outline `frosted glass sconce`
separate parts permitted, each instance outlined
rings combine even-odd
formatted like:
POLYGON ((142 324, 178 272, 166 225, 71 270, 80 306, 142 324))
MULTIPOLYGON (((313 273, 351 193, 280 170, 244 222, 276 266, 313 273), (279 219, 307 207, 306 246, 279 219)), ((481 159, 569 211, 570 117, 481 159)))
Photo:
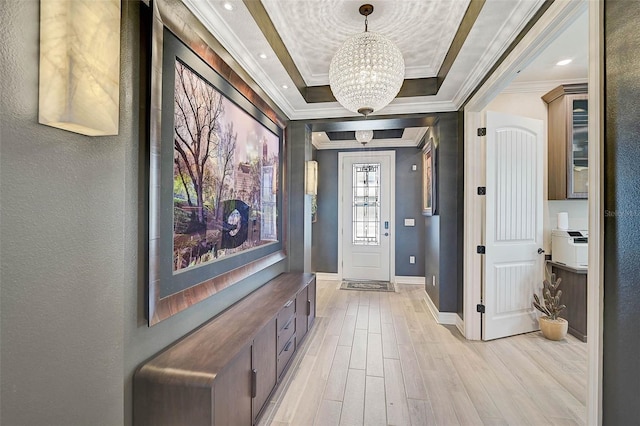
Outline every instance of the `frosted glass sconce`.
POLYGON ((317 161, 307 161, 305 164, 305 193, 312 195, 317 195, 318 166, 317 161))
POLYGON ((90 136, 118 135, 119 107, 120 49, 120 28, 121 0, 41 0, 40 29, 39 123, 90 136))

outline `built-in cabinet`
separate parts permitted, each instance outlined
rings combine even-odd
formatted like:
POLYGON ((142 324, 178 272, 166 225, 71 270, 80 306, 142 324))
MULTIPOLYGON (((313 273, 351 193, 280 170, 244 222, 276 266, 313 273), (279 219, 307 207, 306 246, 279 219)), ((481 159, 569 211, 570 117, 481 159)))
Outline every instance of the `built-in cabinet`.
POLYGON ((315 300, 316 292, 316 283, 314 282, 310 283, 308 287, 300 292, 296 301, 296 306, 305 306, 305 309, 300 309, 297 313, 297 329, 296 333, 300 340, 303 338, 311 327, 315 318, 315 308, 316 304, 315 300))
MULTIPOLYGON (((252 373, 251 386, 252 406, 251 410, 252 414, 252 421, 254 425, 262 409, 269 397, 277 382, 276 355, 276 322, 273 318, 267 325, 254 339, 252 347, 252 373)), ((243 421, 242 424, 248 424, 243 421)), ((217 422, 215 424, 222 424, 217 422)))
POLYGON ((134 425, 255 425, 276 387, 284 375, 296 351, 315 319, 316 282, 314 274, 288 273, 280 275, 246 297, 200 328, 163 351, 138 368, 134 376, 134 425))
POLYGON ((563 290, 561 302, 567 306, 560 314, 560 317, 565 318, 568 322, 568 332, 585 343, 587 340, 587 268, 577 269, 566 265, 550 262, 552 269, 552 273, 562 280, 559 289, 563 290))
POLYGON ((587 198, 588 190, 588 105, 587 83, 561 85, 546 94, 541 98, 548 104, 548 200, 576 199, 587 198))

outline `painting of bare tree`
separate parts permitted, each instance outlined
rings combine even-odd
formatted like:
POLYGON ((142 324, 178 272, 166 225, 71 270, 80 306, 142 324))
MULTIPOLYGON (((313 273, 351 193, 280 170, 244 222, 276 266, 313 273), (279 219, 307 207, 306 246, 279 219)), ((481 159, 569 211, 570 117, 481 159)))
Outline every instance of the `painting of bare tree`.
POLYGON ((209 83, 177 59, 175 65, 173 197, 173 271, 176 272, 208 263, 232 254, 277 241, 277 205, 279 138, 246 112, 228 99, 209 83))

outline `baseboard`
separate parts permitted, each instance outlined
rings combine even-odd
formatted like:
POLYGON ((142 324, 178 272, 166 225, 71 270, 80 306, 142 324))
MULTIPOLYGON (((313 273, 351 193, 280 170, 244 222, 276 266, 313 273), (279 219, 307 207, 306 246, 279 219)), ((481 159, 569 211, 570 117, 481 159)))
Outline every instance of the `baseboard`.
POLYGON ((339 277, 337 273, 332 273, 316 272, 316 278, 317 280, 330 281, 338 281, 339 277))
POLYGON ((437 323, 441 324, 450 325, 456 325, 458 316, 457 313, 449 312, 439 312, 435 305, 428 294, 425 290, 425 301, 430 312, 433 316, 437 323))
POLYGON ((463 336, 465 336, 464 327, 464 321, 460 316, 459 314, 456 314, 456 320, 455 324, 457 328, 463 336))
POLYGON ((416 276, 395 276, 395 283, 398 284, 420 285, 424 286, 425 284, 425 279, 424 277, 416 276))

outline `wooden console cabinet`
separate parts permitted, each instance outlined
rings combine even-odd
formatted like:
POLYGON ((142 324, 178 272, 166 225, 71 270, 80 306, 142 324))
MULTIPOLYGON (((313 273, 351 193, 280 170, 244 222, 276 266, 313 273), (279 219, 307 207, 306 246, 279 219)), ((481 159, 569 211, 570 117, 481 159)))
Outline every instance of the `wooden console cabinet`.
POLYGON ((315 320, 316 283, 314 274, 288 273, 278 276, 237 303, 212 320, 166 349, 138 368, 134 376, 134 425, 256 425, 265 406, 287 368, 297 348, 315 320))

